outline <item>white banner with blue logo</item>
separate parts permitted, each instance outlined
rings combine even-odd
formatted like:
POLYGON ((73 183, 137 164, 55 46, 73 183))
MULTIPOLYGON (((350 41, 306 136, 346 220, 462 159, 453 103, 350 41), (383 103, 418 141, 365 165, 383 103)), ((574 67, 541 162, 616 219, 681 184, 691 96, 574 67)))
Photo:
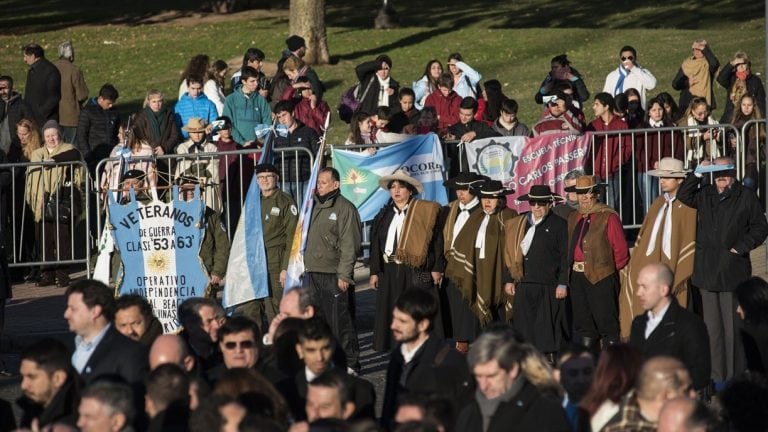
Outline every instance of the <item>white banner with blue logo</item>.
POLYGON ((194 198, 188 202, 179 199, 178 186, 173 186, 173 200, 169 203, 156 200, 143 204, 136 200, 134 193, 131 189, 131 200, 125 205, 117 204, 111 194, 107 194, 109 201, 109 219, 116 247, 119 251, 122 264, 117 280, 119 294, 137 294, 146 298, 152 306, 155 315, 163 325, 164 333, 171 333, 180 329, 177 315, 178 305, 187 298, 203 296, 209 280, 207 273, 199 256, 200 248, 204 234, 203 219, 205 205, 200 198, 199 186, 195 188, 194 198))
POLYGON ((390 198, 389 191, 379 188, 378 181, 380 177, 391 174, 402 168, 424 185, 424 191, 418 198, 434 201, 444 205, 448 202, 446 190, 443 184, 445 179, 443 154, 439 139, 435 134, 417 135, 400 143, 381 148, 373 155, 363 152, 344 150, 334 147, 332 151, 333 165, 339 171, 341 180, 341 193, 357 207, 362 221, 371 221, 390 198))

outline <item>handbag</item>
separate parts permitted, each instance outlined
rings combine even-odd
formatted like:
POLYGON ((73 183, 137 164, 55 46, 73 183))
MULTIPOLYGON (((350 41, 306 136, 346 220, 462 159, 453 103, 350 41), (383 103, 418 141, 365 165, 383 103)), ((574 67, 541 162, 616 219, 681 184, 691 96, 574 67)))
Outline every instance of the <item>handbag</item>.
POLYGON ((72 184, 69 179, 69 169, 65 173, 64 180, 59 188, 53 192, 45 192, 44 197, 43 220, 46 222, 69 225, 77 216, 79 208, 78 205, 80 196, 78 191, 72 184))
POLYGON ((358 111, 362 100, 365 98, 375 78, 369 80, 361 96, 360 93, 361 83, 357 83, 343 92, 341 96, 341 100, 337 109, 340 119, 346 123, 350 123, 353 114, 358 111))

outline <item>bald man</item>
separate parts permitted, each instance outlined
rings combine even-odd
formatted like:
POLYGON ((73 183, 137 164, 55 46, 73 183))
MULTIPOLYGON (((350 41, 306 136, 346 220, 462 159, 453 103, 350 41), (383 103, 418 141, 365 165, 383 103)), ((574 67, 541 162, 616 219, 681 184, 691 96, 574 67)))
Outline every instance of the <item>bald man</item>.
POLYGON ((170 363, 178 365, 188 372, 193 371, 195 366, 195 360, 194 356, 190 355, 189 350, 185 342, 179 335, 172 334, 158 336, 151 347, 149 354, 149 360, 150 370, 155 370, 159 365, 170 363))
POLYGON ((674 357, 681 361, 690 371, 694 387, 698 391, 703 391, 709 385, 710 371, 709 341, 705 324, 700 317, 680 306, 676 297, 672 294, 675 276, 670 268, 662 263, 651 263, 643 267, 638 274, 635 292, 639 303, 646 312, 637 316, 632 323, 629 344, 641 351, 648 358, 661 355, 674 357))
POLYGON ((696 394, 692 390, 692 384, 690 376, 684 365, 676 358, 660 356, 651 358, 645 362, 639 374, 636 389, 622 398, 619 411, 607 424, 601 432, 616 432, 630 430, 637 432, 655 432, 660 412, 666 401, 683 396, 691 396, 696 394))

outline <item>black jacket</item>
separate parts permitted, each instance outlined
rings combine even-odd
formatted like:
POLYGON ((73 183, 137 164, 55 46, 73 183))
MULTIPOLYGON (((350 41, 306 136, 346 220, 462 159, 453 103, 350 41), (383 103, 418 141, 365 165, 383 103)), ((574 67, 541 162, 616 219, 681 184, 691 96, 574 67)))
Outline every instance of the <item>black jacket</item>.
POLYGON ((702 318, 682 308, 673 296, 669 307, 661 321, 646 340, 645 331, 648 320, 647 313, 640 314, 632 321, 629 344, 642 352, 646 358, 661 355, 669 356, 679 359, 687 368, 690 372, 694 388, 698 390, 705 388, 709 382, 711 369, 708 333, 702 318))
MULTIPOLYGON (((487 432, 507 431, 524 432, 528 431, 537 432, 570 432, 571 428, 566 414, 559 401, 542 396, 534 386, 526 381, 518 393, 508 401, 501 403, 492 416, 487 432)), ((459 415, 454 430, 465 432, 483 432, 483 422, 479 405, 475 399, 471 404, 465 406, 459 415)))
MULTIPOLYGON (((355 410, 349 420, 376 419, 375 410, 375 402, 376 394, 372 383, 364 379, 353 376, 348 376, 349 381, 353 384, 353 398, 355 405, 355 410)), ((305 370, 303 369, 296 374, 292 382, 294 389, 293 397, 289 397, 284 393, 295 421, 299 421, 306 420, 306 409, 305 409, 308 387, 305 370)))
MULTIPOLYGON (((371 114, 375 113, 378 106, 379 93, 381 88, 378 80, 376 74, 382 63, 374 60, 357 65, 355 69, 356 75, 360 84, 358 95, 360 99, 360 104, 357 111, 367 112, 371 114)), ((390 76, 389 81, 389 88, 393 89, 393 93, 389 97, 388 106, 395 109, 399 106, 398 97, 399 87, 399 83, 390 76)))
POLYGON ((78 408, 80 400, 80 391, 82 384, 79 377, 73 369, 70 375, 60 390, 54 396, 50 403, 45 407, 33 401, 27 397, 23 396, 17 400, 17 404, 21 409, 23 413, 19 424, 20 428, 29 428, 34 419, 38 419, 39 428, 55 423, 63 423, 75 427, 78 419, 78 408))
POLYGON ((384 424, 391 426, 393 422, 401 397, 406 394, 431 395, 436 394, 449 399, 455 412, 468 403, 472 398, 474 387, 474 381, 470 375, 465 356, 461 354, 443 340, 430 336, 407 366, 404 361, 399 344, 393 349, 387 369, 384 400, 381 419, 384 424))
POLYGON ((142 136, 146 138, 148 142, 153 149, 158 146, 162 148, 165 154, 171 154, 173 150, 180 141, 179 136, 179 132, 174 119, 174 112, 172 108, 164 107, 163 115, 165 128, 161 131, 159 140, 153 139, 151 120, 148 117, 147 111, 143 109, 136 113, 133 119, 133 125, 142 132, 142 136))
POLYGON ((118 376, 134 387, 141 386, 148 373, 148 361, 147 350, 137 342, 121 334, 111 324, 104 336, 92 353, 80 375, 87 386, 101 377, 113 377, 118 376))
POLYGON ((281 180, 290 181, 308 181, 311 175, 311 167, 310 158, 305 151, 286 151, 281 154, 277 149, 299 147, 308 150, 311 154, 313 158, 317 157, 317 153, 319 145, 319 138, 315 130, 297 121, 297 126, 294 131, 289 133, 284 137, 278 135, 275 139, 274 143, 274 147, 276 151, 275 158, 275 164, 279 167, 282 163, 282 171, 281 180), (298 179, 296 175, 296 161, 298 155, 298 179))
POLYGON ((41 58, 31 65, 28 71, 25 89, 25 95, 24 100, 30 108, 33 114, 34 119, 37 125, 42 128, 45 122, 52 119, 58 121, 59 107, 59 102, 61 98, 61 76, 59 71, 54 64, 44 58, 41 58))
MULTIPOLYGON (((473 120, 465 124, 459 122, 449 127, 448 132, 455 137, 456 140, 460 140, 465 133, 472 132, 476 133, 475 140, 499 136, 499 134, 484 122, 473 120)), ((477 170, 468 166, 468 162, 466 154, 466 147, 460 152, 457 144, 453 143, 446 143, 448 156, 452 162, 450 168, 449 178, 453 178, 461 172, 475 171, 477 170), (461 158, 460 164, 459 157, 461 158)))
MULTIPOLYGON (((560 285, 568 285, 569 281, 568 244, 568 229, 567 222, 550 211, 546 218, 537 226, 530 248, 524 259, 524 276, 520 282, 541 284, 553 287, 560 285)), ((526 221, 526 231, 530 226, 530 222, 526 221)))
POLYGON ((114 108, 107 110, 102 109, 98 104, 95 99, 91 99, 83 108, 80 113, 78 123, 75 146, 81 153, 89 166, 95 166, 101 159, 108 158, 112 149, 118 142, 118 134, 121 123, 118 111, 114 108))
MULTIPOLYGON (((672 87, 676 90, 680 91, 679 108, 683 110, 687 109, 693 97, 689 90, 690 85, 688 77, 684 73, 681 66, 672 82, 672 87)), ((714 87, 714 77, 720 65, 721 64, 707 44, 702 52, 708 63, 711 86, 710 94, 711 102, 710 110, 714 110, 716 108, 714 87)))
MULTIPOLYGON (((13 150, 9 151, 9 156, 15 153, 20 153, 20 141, 16 132, 16 124, 22 119, 33 119, 33 113, 24 101, 19 93, 13 91, 7 101, 0 99, 0 124, 8 117, 8 126, 11 138, 11 145, 13 150)), ((18 156, 15 157, 9 157, 11 162, 19 162, 18 156)))
POLYGON ((749 278, 752 274, 749 252, 763 243, 768 235, 768 224, 754 192, 735 182, 721 199, 714 185, 699 186, 701 180, 692 173, 686 177, 677 194, 677 198, 683 203, 690 207, 698 210, 698 220, 695 257, 692 281, 696 287, 710 291, 733 291, 739 283, 749 278), (738 253, 730 252, 731 247, 738 253))
MULTIPOLYGON (((726 103, 720 123, 730 123, 734 108, 734 104, 730 97, 733 86, 737 79, 735 74, 736 70, 730 63, 726 63, 722 68, 717 78, 717 82, 727 90, 726 103)), ((766 112, 765 98, 766 98, 764 86, 760 78, 754 74, 750 74, 746 79, 746 84, 747 94, 752 95, 755 101, 760 108, 762 113, 766 112)), ((681 106, 680 109, 682 110, 685 108, 681 106)))

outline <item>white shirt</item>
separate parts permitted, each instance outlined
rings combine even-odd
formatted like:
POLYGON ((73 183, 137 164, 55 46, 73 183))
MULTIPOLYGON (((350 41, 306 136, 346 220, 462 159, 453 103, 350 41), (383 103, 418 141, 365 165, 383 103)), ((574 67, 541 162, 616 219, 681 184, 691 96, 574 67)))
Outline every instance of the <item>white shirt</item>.
POLYGON ((314 374, 309 368, 305 366, 305 375, 307 383, 311 383, 318 375, 314 374))
POLYGON ((106 333, 111 326, 111 324, 107 324, 90 342, 86 342, 81 336, 77 335, 75 338, 75 350, 71 358, 72 364, 77 371, 82 374, 85 367, 88 361, 98 345, 104 337, 106 333))
POLYGON ((646 324, 645 335, 646 340, 658 326, 663 318, 669 307, 671 303, 670 301, 655 317, 652 310, 647 310, 648 320, 646 324))
POLYGON ((418 351, 429 338, 425 338, 422 342, 417 345, 410 351, 405 343, 401 344, 400 351, 404 358, 405 364, 409 363, 413 358, 418 351))
POLYGON ((459 204, 459 208, 460 210, 454 224, 452 236, 451 248, 453 248, 453 245, 457 237, 461 230, 468 220, 470 215, 470 211, 476 206, 478 205, 480 201, 477 197, 474 197, 472 201, 465 205, 463 204, 459 204))

